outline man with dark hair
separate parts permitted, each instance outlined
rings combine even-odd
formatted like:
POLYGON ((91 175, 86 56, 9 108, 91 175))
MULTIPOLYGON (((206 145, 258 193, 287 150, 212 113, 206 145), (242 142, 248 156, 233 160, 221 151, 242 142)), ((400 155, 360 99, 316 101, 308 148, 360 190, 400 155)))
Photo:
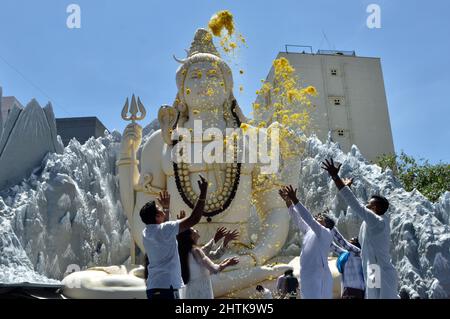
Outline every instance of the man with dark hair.
POLYGON ((159 203, 163 209, 161 210, 154 201, 149 202, 144 205, 140 212, 140 216, 143 222, 146 226, 143 232, 143 240, 144 246, 148 259, 147 297, 150 299, 179 299, 179 294, 178 290, 184 285, 181 274, 181 269, 176 236, 180 233, 194 226, 200 221, 203 214, 208 184, 208 183, 200 174, 200 179, 198 183, 200 194, 192 213, 189 217, 174 221, 168 221, 169 217, 169 211, 170 195, 166 192, 161 192, 159 199, 159 203))
POLYGON ((397 273, 391 262, 390 253, 390 220, 386 213, 389 207, 389 203, 386 198, 377 195, 371 197, 366 206, 362 205, 355 196, 348 186, 352 184, 352 180, 347 180, 343 181, 339 176, 339 172, 341 165, 336 166, 332 158, 322 163, 322 168, 328 172, 339 190, 339 193, 356 214, 363 220, 359 235, 361 242, 361 253, 364 277, 366 284, 366 299, 398 299, 398 280, 397 273))
POLYGON ((286 294, 286 271, 284 274, 279 276, 277 279, 276 287, 276 291, 280 296, 280 298, 284 298, 286 294))
POLYGON ((385 197, 377 195, 372 195, 371 198, 373 200, 376 202, 376 207, 377 205, 380 212, 380 215, 382 215, 387 211, 389 207, 389 203, 387 199, 385 197))
POLYGON ((315 216, 315 219, 324 226, 329 229, 331 229, 335 226, 335 222, 328 214, 324 213, 320 213, 315 216))
POLYGON ((338 256, 336 265, 338 270, 341 274, 341 285, 342 291, 341 295, 342 299, 364 299, 365 291, 365 284, 361 256, 361 249, 358 238, 353 238, 349 241, 346 240, 334 226, 331 232, 333 236, 333 242, 330 250, 338 256))
POLYGON ((299 285, 298 279, 293 275, 293 271, 292 269, 285 272, 286 282, 286 292, 289 297, 289 299, 296 299, 298 295, 298 291, 299 285))
POLYGON ((300 291, 302 299, 332 299, 332 275, 328 265, 328 257, 332 240, 330 232, 330 222, 326 223, 326 219, 323 215, 314 218, 298 199, 296 190, 290 185, 279 190, 279 194, 285 202, 292 220, 293 220, 299 230, 303 235, 303 242, 300 257, 300 282, 301 284, 300 291))
POLYGON ((291 299, 296 299, 296 298, 298 294, 298 289, 299 285, 298 280, 293 274, 293 269, 288 269, 290 270, 285 271, 284 275, 281 275, 277 280, 277 290, 280 295, 281 298, 285 298, 286 295, 288 295, 290 300, 291 299))

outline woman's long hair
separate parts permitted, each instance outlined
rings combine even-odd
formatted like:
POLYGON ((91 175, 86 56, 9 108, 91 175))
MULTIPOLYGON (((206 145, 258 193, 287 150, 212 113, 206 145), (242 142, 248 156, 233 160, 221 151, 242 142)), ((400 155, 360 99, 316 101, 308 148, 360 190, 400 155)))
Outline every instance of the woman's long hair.
POLYGON ((145 254, 144 275, 145 280, 147 283, 149 273, 148 272, 149 261, 148 256, 149 255, 145 254))
POLYGON ((195 245, 191 235, 192 235, 193 231, 192 229, 189 229, 177 235, 178 246, 178 250, 180 259, 182 276, 184 284, 188 283, 190 279, 189 260, 189 254, 195 245))

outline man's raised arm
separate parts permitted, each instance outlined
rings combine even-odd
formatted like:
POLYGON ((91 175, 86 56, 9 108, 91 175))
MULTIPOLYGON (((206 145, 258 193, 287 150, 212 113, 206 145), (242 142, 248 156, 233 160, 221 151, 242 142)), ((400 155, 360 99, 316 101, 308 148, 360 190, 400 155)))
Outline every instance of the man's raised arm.
POLYGON ((190 216, 181 220, 179 228, 180 233, 185 231, 199 223, 203 214, 204 210, 206 195, 207 193, 208 183, 203 176, 199 175, 200 179, 198 182, 200 193, 199 197, 195 206, 190 216))
POLYGON ((325 162, 322 162, 322 169, 326 170, 335 183, 340 192, 339 192, 346 202, 352 209, 356 214, 370 225, 378 225, 382 220, 375 213, 368 209, 358 200, 349 187, 353 181, 352 179, 344 181, 340 178, 339 173, 342 164, 335 166, 333 159, 327 160, 326 158, 325 162))
POLYGON ((337 165, 339 166, 335 166, 333 159, 331 158, 329 162, 326 158, 325 162, 322 162, 322 169, 326 170, 335 183, 336 187, 337 185, 338 190, 340 190, 346 186, 341 178, 340 179, 339 172, 342 165, 342 164, 337 165))
POLYGON ((165 190, 159 193, 158 201, 162 208, 165 216, 165 220, 163 221, 169 221, 170 213, 169 209, 170 207, 170 194, 165 190))
POLYGON ((293 211, 299 215, 301 220, 307 225, 319 238, 324 227, 316 221, 311 214, 303 205, 299 200, 297 196, 297 189, 294 189, 291 184, 283 189, 286 194, 291 201, 293 205, 293 211))

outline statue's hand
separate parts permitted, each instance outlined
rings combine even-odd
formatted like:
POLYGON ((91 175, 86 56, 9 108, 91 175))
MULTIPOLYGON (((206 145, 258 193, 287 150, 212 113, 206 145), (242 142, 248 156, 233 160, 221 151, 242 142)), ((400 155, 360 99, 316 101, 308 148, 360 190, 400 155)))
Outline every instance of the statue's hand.
POLYGON ((172 129, 177 119, 177 116, 178 112, 175 107, 170 106, 166 105, 164 105, 160 107, 158 114, 158 119, 160 124, 162 136, 166 144, 171 145, 172 143, 172 129))
POLYGON ((123 134, 122 145, 122 152, 126 153, 135 152, 139 147, 142 140, 142 128, 139 124, 135 123, 131 123, 126 127, 123 134))

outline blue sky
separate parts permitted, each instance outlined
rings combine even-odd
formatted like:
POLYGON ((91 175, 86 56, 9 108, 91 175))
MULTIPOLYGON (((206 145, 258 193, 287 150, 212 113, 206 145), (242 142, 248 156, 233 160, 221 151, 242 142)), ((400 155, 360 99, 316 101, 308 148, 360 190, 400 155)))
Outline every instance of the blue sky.
POLYGON ((228 9, 235 15, 237 27, 247 40, 248 48, 242 49, 234 61, 235 68, 245 70, 244 75, 235 74, 236 88, 243 84, 244 92, 235 91, 239 103, 248 115, 261 79, 265 78, 273 60, 286 44, 312 45, 314 49, 355 50, 358 56, 381 57, 395 146, 397 151, 404 150, 409 154, 436 162, 440 160, 450 163, 450 99, 448 93, 450 89, 450 2, 446 1, 324 0, 311 1, 291 0, 190 0, 181 1, 132 0, 128 1, 96 0, 42 0, 38 1, 0 0, 0 85, 5 95, 15 95, 24 104, 34 97, 42 104, 52 101, 57 117, 98 116, 109 129, 122 131, 126 124, 119 115, 126 97, 134 93, 140 96, 149 112, 144 124, 155 117, 160 104, 171 104, 176 93, 175 72, 177 65, 171 55, 184 56, 184 51, 190 44, 196 28, 206 26, 211 15, 219 10, 228 9), (381 6, 382 29, 367 29, 366 24, 366 7, 373 2, 381 6), (68 29, 66 7, 74 2, 81 7, 81 29, 68 29))

